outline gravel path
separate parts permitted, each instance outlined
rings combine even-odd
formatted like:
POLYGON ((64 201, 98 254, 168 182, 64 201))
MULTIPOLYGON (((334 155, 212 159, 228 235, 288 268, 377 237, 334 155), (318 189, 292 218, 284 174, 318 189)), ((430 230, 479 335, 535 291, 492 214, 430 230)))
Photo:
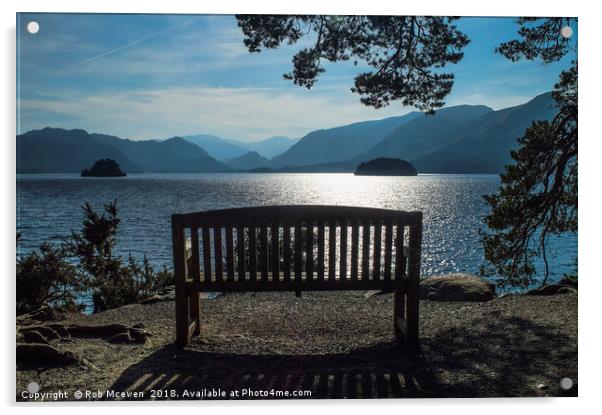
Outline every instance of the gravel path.
POLYGON ((199 395, 185 396, 185 391, 196 392, 221 388, 229 397, 248 398, 250 393, 267 394, 266 398, 286 398, 300 390, 308 390, 312 398, 461 397, 542 396, 577 396, 577 294, 566 294, 540 297, 513 295, 481 303, 420 301, 421 354, 404 353, 394 341, 392 322, 392 295, 377 295, 366 299, 362 292, 306 292, 298 299, 291 293, 257 293, 224 295, 212 300, 202 300, 202 335, 183 351, 174 346, 174 304, 170 301, 144 305, 132 305, 91 316, 71 316, 68 321, 91 324, 143 322, 154 335, 147 345, 113 345, 101 339, 77 339, 56 346, 80 353, 99 369, 72 366, 51 368, 19 367, 17 374, 17 398, 30 381, 37 380, 43 391, 86 390, 145 391, 144 399, 151 398, 152 389, 172 397, 198 399, 199 395), (561 390, 558 382, 567 376, 576 384, 568 391, 561 390))

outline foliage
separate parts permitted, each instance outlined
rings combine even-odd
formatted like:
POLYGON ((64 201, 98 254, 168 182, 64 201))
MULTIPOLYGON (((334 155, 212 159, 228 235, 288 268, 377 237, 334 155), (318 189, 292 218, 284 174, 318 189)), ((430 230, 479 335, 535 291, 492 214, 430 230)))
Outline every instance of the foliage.
MULTIPOLYGON (((115 202, 104 206, 104 214, 100 215, 86 202, 83 207, 84 217, 81 232, 72 232, 72 236, 57 248, 45 242, 41 245, 39 251, 17 259, 17 313, 21 313, 46 305, 72 310, 83 308, 75 302, 77 295, 92 292, 95 312, 138 302, 159 290, 174 283, 173 274, 165 267, 156 272, 145 255, 141 263, 130 255, 125 262, 122 257, 113 255, 120 220, 115 202)), ((20 232, 17 236, 17 244, 21 236, 20 232)))
POLYGON ((378 108, 388 105, 391 101, 400 100, 403 105, 410 105, 430 113, 444 105, 444 99, 452 89, 454 75, 441 70, 447 64, 459 62, 463 56, 462 50, 470 41, 454 24, 455 17, 385 16, 261 15, 237 15, 238 24, 245 36, 244 42, 250 52, 259 52, 264 48, 278 48, 283 42, 293 44, 305 38, 314 43, 310 46, 302 49, 293 56, 293 71, 283 76, 298 85, 310 88, 315 84, 319 75, 325 71, 321 60, 333 62, 353 60, 355 65, 361 60, 374 70, 357 74, 352 91, 362 96, 361 103, 378 108))
POLYGON ((43 243, 38 250, 24 256, 18 257, 16 264, 16 304, 17 314, 28 312, 45 305, 71 310, 81 308, 76 302, 75 293, 83 288, 77 277, 76 268, 68 262, 68 255, 63 247, 55 247, 48 243, 43 243))
POLYGON ((514 62, 524 58, 530 60, 541 58, 544 63, 551 63, 559 60, 567 54, 571 48, 570 38, 564 38, 561 34, 562 28, 566 26, 570 27, 575 18, 544 18, 524 17, 518 19, 519 28, 518 33, 521 39, 515 39, 501 44, 494 50, 514 62))
MULTIPOLYGON (((577 232, 578 184, 578 106, 577 63, 573 61, 573 66, 568 70, 562 72, 552 94, 559 112, 551 122, 545 121, 535 122, 518 141, 520 148, 510 153, 515 163, 506 167, 501 177, 502 185, 496 194, 484 197, 492 210, 485 220, 491 232, 483 234, 485 257, 488 263, 483 269, 484 273, 490 274, 494 273, 502 277, 499 284, 524 287, 532 283, 533 276, 536 271, 533 264, 533 257, 542 257, 544 265, 543 286, 549 275, 547 244, 551 236, 567 232, 577 232)), ((525 24, 534 22, 538 19, 520 19, 522 39, 503 43, 497 50, 514 61, 522 57, 529 59, 541 57, 545 63, 560 59, 568 50, 568 43, 560 36, 560 26, 566 24, 565 19, 546 19, 538 26, 525 28, 525 24)))
POLYGON ((83 226, 81 232, 73 232, 69 245, 70 252, 79 259, 78 270, 80 277, 92 292, 95 312, 137 302, 163 287, 173 283, 172 274, 164 267, 162 271, 155 272, 145 255, 141 265, 131 254, 125 263, 122 257, 113 255, 119 222, 116 201, 104 206, 104 212, 101 216, 87 203, 83 205, 84 217, 83 226))

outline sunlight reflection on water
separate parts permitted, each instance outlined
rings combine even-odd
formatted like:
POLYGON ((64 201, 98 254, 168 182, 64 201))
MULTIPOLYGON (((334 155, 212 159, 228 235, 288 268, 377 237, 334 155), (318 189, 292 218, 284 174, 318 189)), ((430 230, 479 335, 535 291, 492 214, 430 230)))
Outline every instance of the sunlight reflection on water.
MULTIPOLYGON (((477 272, 483 260, 483 253, 478 234, 478 229, 484 227, 483 218, 488 212, 482 196, 494 192, 500 183, 497 175, 421 175, 417 177, 371 177, 348 174, 223 174, 133 174, 124 178, 81 178, 76 175, 20 175, 17 182, 17 228, 22 234, 21 253, 30 251, 46 240, 59 241, 80 227, 82 218, 81 205, 87 201, 97 208, 116 199, 122 220, 117 249, 121 253, 140 257, 145 253, 156 266, 165 263, 171 268, 171 249, 170 214, 231 207, 296 204, 318 204, 375 207, 404 210, 418 210, 424 213, 422 276, 428 276, 452 272, 477 272)), ((556 279, 572 269, 577 250, 577 237, 573 235, 551 240, 551 278, 556 279)))

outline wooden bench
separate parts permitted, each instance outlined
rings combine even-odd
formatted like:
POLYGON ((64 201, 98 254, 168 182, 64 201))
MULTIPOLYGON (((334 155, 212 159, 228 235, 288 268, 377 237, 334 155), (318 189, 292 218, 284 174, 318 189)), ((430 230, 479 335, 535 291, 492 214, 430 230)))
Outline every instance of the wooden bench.
POLYGON ((390 290, 394 292, 394 330, 396 338, 415 348, 418 343, 418 305, 422 228, 422 213, 358 207, 296 205, 225 209, 185 214, 173 214, 172 221, 174 268, 176 283, 176 341, 179 346, 187 345, 192 336, 200 334, 200 292, 292 291, 299 295, 303 291, 330 290, 390 290))

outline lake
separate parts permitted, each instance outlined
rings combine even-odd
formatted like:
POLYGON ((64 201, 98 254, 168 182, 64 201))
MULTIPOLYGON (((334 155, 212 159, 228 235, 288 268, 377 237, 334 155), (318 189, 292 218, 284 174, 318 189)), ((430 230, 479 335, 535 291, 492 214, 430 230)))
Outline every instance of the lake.
MULTIPOLYGON (((81 206, 87 200, 100 212, 103 204, 116 200, 121 221, 116 251, 126 256, 128 252, 139 258, 145 253, 154 265, 166 264, 171 268, 171 237, 170 214, 232 207, 297 204, 331 204, 422 211, 424 215, 422 275, 427 276, 453 272, 477 273, 483 261, 483 251, 477 230, 484 227, 483 218, 489 211, 481 196, 495 192, 499 185, 499 177, 495 175, 421 175, 414 177, 380 177, 343 174, 204 173, 200 174, 132 174, 123 178, 82 178, 77 174, 55 174, 17 175, 17 230, 23 234, 17 254, 28 253, 44 241, 59 242, 81 226, 82 216, 81 206)), ((550 240, 551 279, 555 280, 572 271, 577 253, 577 235, 568 235, 550 240)))

